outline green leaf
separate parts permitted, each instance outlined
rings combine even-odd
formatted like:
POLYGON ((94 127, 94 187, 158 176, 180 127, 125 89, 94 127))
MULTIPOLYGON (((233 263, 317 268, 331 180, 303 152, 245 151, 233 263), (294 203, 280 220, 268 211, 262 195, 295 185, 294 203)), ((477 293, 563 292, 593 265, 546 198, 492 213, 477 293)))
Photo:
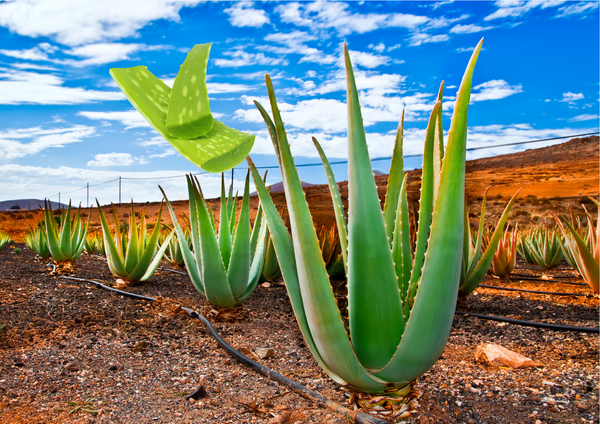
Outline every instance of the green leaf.
POLYGON ((249 202, 249 172, 246 179, 240 216, 233 241, 231 253, 231 265, 229 266, 227 274, 230 287, 234 298, 239 299, 245 292, 249 282, 249 273, 251 264, 250 231, 249 202))
POLYGON ((209 172, 221 172, 232 168, 239 164, 249 153, 254 143, 255 136, 250 134, 241 132, 227 126, 215 119, 212 129, 205 136, 192 139, 179 139, 172 136, 166 131, 167 108, 171 90, 163 81, 156 77, 144 66, 129 68, 113 68, 109 72, 119 87, 132 104, 157 131, 178 151, 187 159, 201 168, 209 172))
POLYGON ((347 225, 344 213, 344 209, 340 193, 330 163, 317 139, 314 136, 312 139, 317 149, 323 163, 326 172, 328 184, 332 200, 336 222, 343 259, 344 267, 347 275, 347 250, 348 244, 347 225))
POLYGON ((206 71, 211 45, 211 43, 194 46, 187 56, 176 77, 169 97, 166 122, 166 130, 172 136, 179 139, 192 139, 204 136, 212 129, 214 120, 209 107, 209 99, 206 81, 206 71))
POLYGON ((404 108, 403 109, 400 122, 397 131, 392 158, 384 207, 384 220, 386 227, 386 233, 391 243, 393 239, 395 221, 397 212, 399 195, 404 178, 403 143, 404 108))
POLYGON ((394 265, 382 213, 367 146, 358 96, 349 54, 345 45, 344 52, 346 68, 348 115, 348 217, 348 308, 350 332, 354 349, 361 363, 367 368, 379 369, 386 365, 398 346, 402 330, 398 317, 401 313, 401 305, 394 265))
POLYGON ((225 196, 225 189, 224 176, 222 173, 222 181, 220 205, 220 218, 218 236, 218 242, 223 264, 226 270, 228 270, 230 261, 232 247, 231 232, 230 232, 228 203, 225 196))

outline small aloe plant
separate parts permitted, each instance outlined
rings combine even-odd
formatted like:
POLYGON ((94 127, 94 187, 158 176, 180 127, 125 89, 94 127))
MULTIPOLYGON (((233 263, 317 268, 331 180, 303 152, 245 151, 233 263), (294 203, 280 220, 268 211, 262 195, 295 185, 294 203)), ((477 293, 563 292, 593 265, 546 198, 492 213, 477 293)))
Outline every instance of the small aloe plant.
POLYGON ((45 227, 45 223, 40 222, 37 226, 29 229, 28 233, 24 236, 24 240, 27 246, 34 252, 43 260, 45 260, 51 257, 51 254, 48 245, 45 227))
MULTIPOLYGON (((565 242, 565 246, 571 254, 577 266, 577 268, 581 276, 595 293, 599 293, 600 265, 600 225, 596 224, 596 228, 594 230, 594 221, 586 208, 588 223, 587 237, 584 239, 578 231, 573 222, 571 222, 566 218, 561 219, 550 212, 556 221, 564 237, 565 242)), ((591 199, 600 210, 600 203, 595 199, 591 199)))
POLYGON ((91 215, 88 218, 87 223, 85 223, 81 213, 81 206, 73 216, 70 202, 67 211, 63 209, 60 220, 60 225, 53 217, 53 212, 49 201, 45 201, 45 207, 44 211, 46 235, 48 248, 54 261, 58 263, 76 261, 83 252, 91 215))
POLYGON ((533 259, 533 263, 537 264, 546 269, 554 267, 558 265, 563 257, 561 247, 560 237, 555 230, 543 227, 539 227, 522 236, 523 240, 521 244, 522 254, 528 262, 530 261, 526 258, 533 259))
POLYGON ((425 142, 419 226, 414 262, 410 250, 410 235, 402 150, 402 120, 397 134, 384 208, 382 212, 370 161, 352 66, 348 50, 344 48, 346 72, 348 113, 348 218, 346 222, 338 189, 329 163, 315 139, 315 144, 322 156, 334 205, 336 220, 348 281, 348 331, 340 314, 323 259, 316 232, 292 156, 270 77, 265 76, 273 120, 259 103, 255 102, 267 125, 280 166, 291 223, 291 236, 278 213, 251 159, 247 159, 267 219, 290 299, 301 330, 315 358, 323 369, 337 382, 358 391, 373 393, 410 389, 410 383, 432 366, 442 353, 451 329, 460 277, 463 236, 463 218, 467 117, 473 71, 481 48, 481 41, 473 53, 458 92, 445 158, 436 165, 434 155, 436 141, 441 139, 441 101, 437 102, 431 114, 425 142), (442 164, 441 175, 435 171, 442 164))
POLYGON ((516 250, 518 235, 518 224, 511 230, 508 225, 505 232, 499 243, 492 261, 492 266, 491 271, 495 276, 502 277, 511 273, 514 269, 516 265, 516 258, 517 254, 516 250))
POLYGON ((11 239, 9 235, 6 233, 0 231, 0 249, 2 249, 6 244, 10 242, 11 239))
POLYGON ((113 68, 109 72, 119 87, 131 103, 158 132, 178 151, 189 160, 208 172, 221 172, 232 168, 239 164, 250 151, 254 143, 255 136, 229 127, 213 118, 209 109, 206 79, 206 71, 211 44, 203 44, 194 46, 181 66, 174 82, 172 89, 143 66, 128 68, 113 68))
POLYGON ((161 260, 173 233, 170 234, 159 248, 158 241, 160 233, 160 224, 162 209, 162 203, 159 211, 156 224, 149 238, 148 235, 146 220, 143 208, 140 214, 141 222, 138 228, 133 202, 131 206, 131 213, 129 218, 128 233, 121 233, 117 214, 113 205, 113 212, 115 227, 113 234, 100 205, 96 199, 102 226, 107 261, 112 274, 116 277, 132 283, 145 281, 153 275, 161 260))
POLYGON ((196 177, 187 176, 190 212, 189 217, 193 250, 188 246, 174 210, 163 189, 160 188, 166 200, 183 255, 184 262, 189 276, 198 292, 213 305, 219 307, 233 307, 241 304, 250 296, 258 284, 264 264, 268 232, 265 220, 258 214, 253 229, 250 222, 249 207, 249 175, 247 175, 239 218, 236 223, 236 212, 237 198, 231 198, 232 188, 230 188, 230 195, 226 198, 224 178, 222 176, 222 189, 219 226, 218 233, 212 211, 207 205, 196 177))
POLYGON ((470 230, 468 218, 468 213, 465 207, 464 226, 465 232, 464 236, 463 255, 461 278, 461 283, 459 287, 460 294, 464 296, 469 294, 475 290, 483 279, 493 262, 501 240, 505 225, 508 219, 509 214, 520 191, 519 189, 510 200, 499 220, 493 233, 489 239, 485 250, 482 249, 482 245, 484 236, 484 228, 485 208, 489 187, 485 192, 482 204, 478 231, 474 243, 470 230))

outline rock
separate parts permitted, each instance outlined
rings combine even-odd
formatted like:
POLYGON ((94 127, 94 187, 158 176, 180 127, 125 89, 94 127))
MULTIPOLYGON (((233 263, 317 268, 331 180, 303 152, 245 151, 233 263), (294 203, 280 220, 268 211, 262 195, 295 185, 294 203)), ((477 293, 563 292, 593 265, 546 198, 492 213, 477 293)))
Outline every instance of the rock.
POLYGON ((541 365, 531 359, 498 345, 489 343, 479 345, 476 350, 475 357, 476 361, 491 366, 504 366, 514 368, 521 368, 541 366, 541 365))
POLYGON ((149 347, 149 343, 146 341, 142 341, 138 343, 131 349, 137 352, 143 352, 149 347))
POLYGON ((255 352, 256 356, 260 359, 266 359, 274 356, 274 349, 270 348, 259 348, 255 350, 255 352))

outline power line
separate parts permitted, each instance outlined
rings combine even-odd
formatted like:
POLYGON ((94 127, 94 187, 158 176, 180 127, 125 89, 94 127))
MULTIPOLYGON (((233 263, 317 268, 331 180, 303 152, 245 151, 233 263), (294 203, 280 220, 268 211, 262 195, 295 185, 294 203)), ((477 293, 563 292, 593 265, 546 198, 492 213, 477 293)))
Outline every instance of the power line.
MULTIPOLYGON (((528 144, 535 143, 587 136, 600 134, 600 131, 549 138, 517 142, 467 148, 466 151, 472 151, 528 144)), ((119 177, 105 182, 87 185, 78 189, 67 192, 61 192, 51 197, 55 197, 61 194, 69 194, 83 190, 89 189, 91 187, 102 185, 121 180, 162 180, 185 177, 188 174, 179 174, 181 175, 150 177, 119 177)), ((295 166, 298 168, 318 166, 322 166, 322 162, 313 162, 315 163, 296 164, 295 166)), ((279 165, 271 165, 269 166, 257 166, 256 169, 279 169, 279 165)), ((380 157, 371 159, 371 162, 392 160, 391 156, 387 157, 380 157)), ((347 164, 348 160, 331 161, 329 165, 338 165, 347 164)), ((402 156, 405 158, 411 158, 424 156, 421 154, 411 154, 402 156)), ((210 172, 204 171, 193 173, 193 175, 201 175, 210 174, 210 172)), ((234 168, 234 169, 247 170, 248 167, 234 168)))

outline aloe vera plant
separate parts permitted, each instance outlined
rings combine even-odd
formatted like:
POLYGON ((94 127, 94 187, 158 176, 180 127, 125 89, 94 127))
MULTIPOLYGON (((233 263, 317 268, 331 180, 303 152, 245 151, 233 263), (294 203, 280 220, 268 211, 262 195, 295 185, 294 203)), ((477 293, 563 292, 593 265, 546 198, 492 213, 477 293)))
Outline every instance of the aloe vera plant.
POLYGON ((225 195, 225 184, 222 176, 222 183, 219 228, 217 233, 214 217, 211 210, 206 203, 197 178, 193 176, 187 176, 189 199, 189 215, 193 253, 185 241, 184 234, 173 209, 163 189, 160 188, 166 200, 183 255, 185 265, 191 280, 196 290, 213 305, 220 307, 232 307, 243 303, 252 293, 258 284, 264 264, 268 233, 265 220, 258 215, 253 228, 250 223, 249 204, 249 174, 246 179, 239 219, 236 220, 236 209, 237 199, 225 195))
POLYGON ((36 227, 30 228, 28 232, 24 237, 24 241, 29 248, 38 255, 41 259, 45 260, 51 257, 50 251, 48 247, 46 232, 45 228, 45 224, 42 220, 36 227))
POLYGON ((206 82, 206 67, 211 44, 196 45, 189 53, 176 78, 172 89, 143 66, 128 68, 113 68, 109 72, 119 87, 131 103, 158 132, 178 151, 189 160, 208 172, 221 172, 232 168, 239 164, 250 151, 254 143, 255 136, 229 127, 213 118, 210 112, 206 82))
POLYGON ((551 268, 557 266, 560 262, 562 258, 562 253, 560 240, 557 232, 553 229, 542 227, 538 227, 524 236, 522 235, 523 240, 522 245, 523 252, 522 256, 529 256, 537 264, 544 268, 551 268))
POLYGON ((89 234, 86 238, 84 245, 84 250, 89 254, 93 254, 101 256, 105 256, 106 255, 104 242, 103 235, 95 233, 96 234, 89 234))
POLYGON ((104 239, 107 261, 112 274, 116 277, 131 282, 138 282, 145 281, 153 275, 160 262, 172 236, 172 232, 159 248, 158 241, 160 230, 160 224, 162 209, 162 203, 157 218, 157 222, 150 236, 148 238, 146 219, 143 208, 140 214, 141 221, 138 228, 133 202, 131 206, 131 213, 129 217, 128 234, 121 233, 117 214, 113 205, 113 212, 115 227, 113 234, 98 200, 96 200, 101 221, 104 239))
POLYGON ((6 233, 0 231, 0 249, 2 249, 9 241, 10 243, 10 236, 6 233))
POLYGON ((463 257, 461 277, 461 282, 459 288, 460 294, 464 296, 469 294, 475 290, 483 279, 493 263, 495 255, 498 249, 509 214, 520 191, 520 189, 515 193, 506 206, 496 226, 494 231, 487 241, 487 247, 483 251, 482 246, 485 231, 484 228, 485 208, 489 187, 484 194, 481 210, 479 225, 476 237, 474 242, 471 233, 468 218, 468 214, 465 207, 464 222, 464 234, 463 257))
POLYGON ((44 211, 46 235, 48 248, 54 261, 58 263, 70 261, 75 261, 82 254, 87 233, 89 226, 90 217, 89 216, 86 224, 81 214, 81 207, 76 211, 72 218, 72 210, 70 202, 67 211, 63 209, 60 220, 60 224, 53 219, 53 214, 50 202, 45 201, 45 207, 44 211))
POLYGON ((518 224, 511 230, 508 225, 505 232, 499 243, 493 258, 491 272, 498 277, 502 277, 511 273, 514 269, 516 265, 516 250, 518 235, 518 224))
POLYGON ((348 105, 348 186, 349 208, 346 222, 334 177, 328 162, 324 162, 335 208, 337 228, 348 272, 348 333, 335 301, 310 213, 293 160, 270 77, 266 80, 273 120, 259 103, 255 102, 267 125, 280 166, 291 223, 291 236, 280 217, 251 159, 247 159, 267 219, 290 299, 301 330, 317 362, 335 381, 358 391, 377 393, 410 388, 410 383, 434 364, 441 354, 450 332, 459 285, 463 234, 463 218, 467 117, 473 71, 481 48, 481 41, 473 53, 459 89, 438 187, 434 185, 434 143, 441 102, 437 102, 432 111, 426 135, 418 237, 414 265, 411 260, 406 183, 403 177, 402 138, 401 124, 396 139, 385 208, 382 212, 369 157, 356 86, 348 50, 344 47, 348 105))
MULTIPOLYGON (((588 222, 588 232, 587 242, 579 233, 573 224, 566 218, 561 219, 550 212, 556 221, 564 237, 566 246, 570 252, 582 277, 595 293, 599 293, 600 265, 600 225, 596 224, 595 230, 592 216, 586 211, 588 222)), ((591 199, 600 210, 600 203, 595 199, 591 199)))

